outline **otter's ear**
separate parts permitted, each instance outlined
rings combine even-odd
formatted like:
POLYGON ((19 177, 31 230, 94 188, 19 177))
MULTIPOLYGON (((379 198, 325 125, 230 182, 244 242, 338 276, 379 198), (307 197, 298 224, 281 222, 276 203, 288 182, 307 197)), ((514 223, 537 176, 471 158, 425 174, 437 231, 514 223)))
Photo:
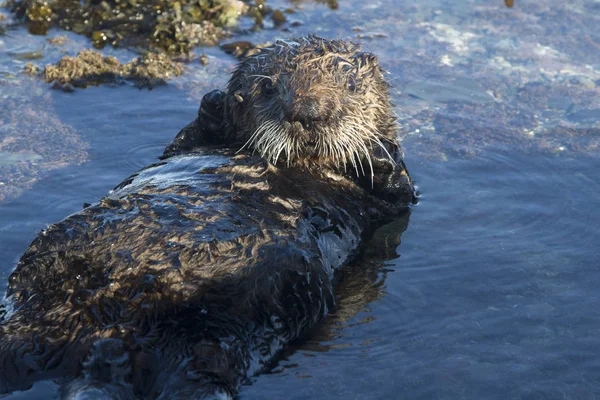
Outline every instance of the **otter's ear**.
POLYGON ((369 65, 374 67, 379 65, 378 58, 374 54, 366 52, 358 52, 353 56, 354 62, 358 67, 368 66, 369 65))

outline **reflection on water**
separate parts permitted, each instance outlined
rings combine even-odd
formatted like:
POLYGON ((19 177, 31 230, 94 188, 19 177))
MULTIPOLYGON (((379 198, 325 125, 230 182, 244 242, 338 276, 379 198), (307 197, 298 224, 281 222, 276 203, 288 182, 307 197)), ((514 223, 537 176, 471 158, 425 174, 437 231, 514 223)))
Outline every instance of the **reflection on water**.
MULTIPOLYGON (((346 0, 334 10, 318 2, 271 1, 272 6, 299 5, 292 18, 300 24, 238 36, 235 40, 265 41, 312 32, 328 37, 360 39, 369 50, 378 54, 392 81, 407 163, 422 195, 409 217, 380 232, 366 248, 364 260, 347 269, 340 283, 338 312, 307 342, 287 354, 272 373, 260 376, 242 390, 241 399, 275 398, 538 399, 593 399, 600 396, 600 257, 597 251, 600 235, 595 226, 600 218, 600 155, 600 6, 593 0, 530 2, 518 1, 509 9, 501 2, 428 0, 420 2, 346 0), (389 251, 408 222, 396 259, 389 251)), ((216 49, 206 49, 210 61, 207 68, 189 64, 185 75, 165 87, 148 92, 126 87, 89 89, 71 94, 23 89, 19 68, 26 62, 15 55, 42 50, 45 63, 84 43, 68 34, 69 43, 60 48, 12 30, 0 38, 0 95, 39 106, 50 125, 34 120, 38 127, 64 128, 87 155, 86 163, 68 162, 46 171, 37 148, 0 149, 0 166, 39 171, 12 200, 0 201, 0 275, 2 288, 18 257, 41 227, 80 209, 83 202, 92 202, 136 169, 153 161, 167 141, 194 116, 200 94, 225 84, 233 60, 216 49)), ((27 122, 0 112, 0 141, 19 137, 13 125, 27 122)), ((44 141, 47 156, 58 153, 59 139, 55 134, 44 141)), ((27 393, 27 398, 44 397, 53 385, 47 382, 27 393)), ((126 60, 128 53, 105 49, 126 60)))

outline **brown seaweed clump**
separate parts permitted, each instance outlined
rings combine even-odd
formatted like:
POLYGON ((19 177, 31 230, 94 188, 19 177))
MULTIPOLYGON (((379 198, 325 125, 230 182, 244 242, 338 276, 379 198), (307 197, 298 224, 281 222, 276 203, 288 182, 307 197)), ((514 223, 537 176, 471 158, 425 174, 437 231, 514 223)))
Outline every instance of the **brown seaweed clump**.
POLYGON ((19 18, 24 18, 31 32, 37 34, 45 34, 50 27, 58 26, 66 30, 85 35, 92 38, 95 47, 102 48, 107 44, 123 47, 139 47, 162 50, 174 54, 186 53, 192 47, 198 45, 215 45, 228 34, 226 28, 235 24, 238 18, 249 10, 249 6, 239 0, 186 0, 176 1, 154 0, 130 0, 126 1, 112 0, 8 0, 7 4, 19 18))
POLYGON ((1 35, 5 33, 5 28, 1 23, 2 22, 6 20, 6 16, 0 13, 0 36, 1 35))
MULTIPOLYGON (((86 87, 90 85, 96 86, 103 83, 116 84, 126 81, 132 81, 138 87, 150 88, 164 83, 172 77, 180 75, 183 71, 181 64, 173 61, 164 54, 148 53, 125 64, 120 63, 115 57, 105 56, 93 50, 83 50, 74 57, 66 56, 53 65, 46 65, 41 74, 48 83, 55 82, 55 87, 66 89, 73 87, 86 87)), ((29 64, 25 66, 25 72, 35 75, 36 67, 29 64)))

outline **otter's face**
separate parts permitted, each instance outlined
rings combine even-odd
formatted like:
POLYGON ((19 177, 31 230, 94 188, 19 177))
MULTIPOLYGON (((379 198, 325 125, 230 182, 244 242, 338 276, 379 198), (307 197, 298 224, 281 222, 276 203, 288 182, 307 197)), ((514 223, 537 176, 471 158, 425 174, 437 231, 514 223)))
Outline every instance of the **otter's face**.
POLYGON ((250 147, 274 165, 281 161, 287 165, 308 164, 346 169, 348 165, 358 174, 373 173, 363 163, 370 166, 372 151, 376 148, 383 148, 382 141, 393 139, 395 124, 386 83, 375 56, 360 51, 356 45, 341 41, 331 41, 313 37, 297 41, 279 41, 274 45, 247 59, 236 70, 229 84, 225 108, 225 117, 235 122, 233 128, 246 149, 250 147))

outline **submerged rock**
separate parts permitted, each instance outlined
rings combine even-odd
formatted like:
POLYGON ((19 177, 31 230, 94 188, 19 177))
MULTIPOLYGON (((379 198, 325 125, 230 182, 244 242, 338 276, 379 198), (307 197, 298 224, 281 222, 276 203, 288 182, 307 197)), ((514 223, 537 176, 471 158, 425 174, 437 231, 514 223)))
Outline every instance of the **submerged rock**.
POLYGON ((17 197, 47 175, 49 171, 84 162, 88 159, 88 145, 76 130, 60 121, 56 116, 50 101, 50 94, 46 93, 34 82, 14 82, 0 84, 0 138, 0 202, 8 201, 17 197))
MULTIPOLYGON (((135 86, 150 88, 164 83, 172 77, 180 75, 183 70, 182 65, 173 61, 167 56, 163 54, 148 53, 125 64, 120 63, 114 56, 104 56, 95 50, 83 50, 74 57, 66 56, 53 65, 47 65, 40 73, 48 83, 53 83, 54 88, 86 87, 90 85, 96 86, 103 83, 116 84, 126 80, 134 82, 135 86)), ((24 67, 27 73, 33 74, 37 72, 36 67, 29 63, 24 67)))

